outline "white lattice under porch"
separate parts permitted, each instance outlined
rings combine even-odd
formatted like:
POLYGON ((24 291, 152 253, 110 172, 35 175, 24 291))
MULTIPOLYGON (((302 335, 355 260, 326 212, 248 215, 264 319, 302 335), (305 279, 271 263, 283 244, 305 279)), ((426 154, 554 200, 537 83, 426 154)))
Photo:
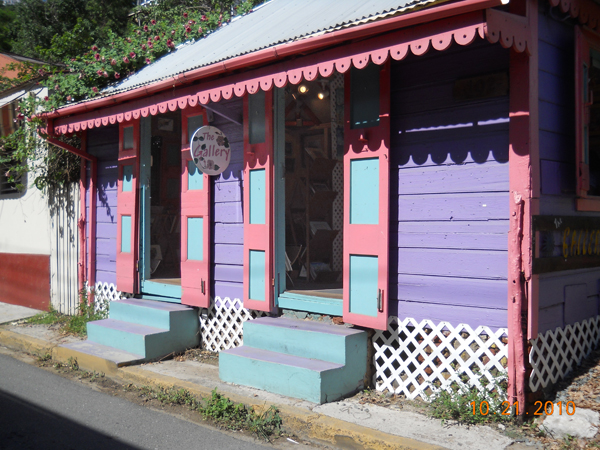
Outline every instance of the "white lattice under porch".
MULTIPOLYGON (((93 290, 95 307, 96 311, 105 311, 109 307, 109 303, 113 301, 132 297, 132 294, 122 292, 117 290, 116 284, 99 281, 95 283, 93 290)), ((92 290, 86 283, 86 291, 90 294, 92 290)))
POLYGON ((448 389, 454 384, 463 384, 492 389, 495 383, 506 377, 507 355, 507 328, 494 331, 487 327, 480 326, 474 329, 464 324, 453 326, 446 322, 435 323, 428 320, 419 321, 409 318, 401 320, 396 317, 389 317, 387 331, 376 331, 373 337, 375 370, 374 385, 378 391, 386 391, 404 395, 411 400, 420 397, 425 400, 432 389, 448 389))
POLYGON ((251 310, 244 308, 241 300, 236 298, 232 300, 227 297, 223 299, 217 296, 209 308, 204 310, 200 317, 201 336, 203 348, 213 352, 218 352, 243 345, 243 323, 247 320, 251 320, 268 314, 260 311, 251 310))
POLYGON ((600 344, 600 315, 577 323, 545 332, 532 341, 529 356, 532 372, 529 379, 529 386, 532 392, 551 386, 568 375, 577 366, 600 344))

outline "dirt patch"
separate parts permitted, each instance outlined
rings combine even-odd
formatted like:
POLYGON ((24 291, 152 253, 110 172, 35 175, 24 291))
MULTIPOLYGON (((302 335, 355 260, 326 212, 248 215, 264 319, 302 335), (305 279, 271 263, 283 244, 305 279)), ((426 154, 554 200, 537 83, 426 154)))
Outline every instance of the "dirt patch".
POLYGON ((218 361, 219 359, 218 354, 210 351, 199 348, 193 348, 187 350, 183 353, 172 355, 172 359, 179 362, 186 361, 196 361, 211 365, 218 366, 218 361))

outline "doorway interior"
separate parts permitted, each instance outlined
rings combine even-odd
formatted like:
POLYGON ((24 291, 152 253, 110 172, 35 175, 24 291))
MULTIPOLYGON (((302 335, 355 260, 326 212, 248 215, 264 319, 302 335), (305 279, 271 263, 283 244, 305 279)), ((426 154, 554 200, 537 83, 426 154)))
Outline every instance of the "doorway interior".
POLYGON ((284 201, 277 201, 278 206, 284 204, 285 214, 279 216, 285 224, 285 286, 278 300, 279 306, 319 313, 341 313, 342 291, 343 222, 344 87, 342 74, 330 77, 288 86, 285 90, 285 146, 278 152, 284 152, 282 162, 285 185, 284 201))
POLYGON ((140 235, 141 252, 140 288, 143 296, 156 296, 162 301, 181 302, 181 141, 181 114, 176 112, 147 117, 143 120, 141 126, 140 170, 141 186, 141 213, 140 235))

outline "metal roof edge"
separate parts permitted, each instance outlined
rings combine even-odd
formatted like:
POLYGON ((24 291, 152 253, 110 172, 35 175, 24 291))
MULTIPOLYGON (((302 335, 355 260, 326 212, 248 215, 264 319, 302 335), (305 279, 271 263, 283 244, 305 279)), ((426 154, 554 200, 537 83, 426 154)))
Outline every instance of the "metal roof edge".
POLYGON ((268 64, 290 56, 308 51, 314 51, 352 39, 362 38, 393 30, 420 24, 478 10, 485 9, 501 5, 506 0, 463 0, 456 2, 449 0, 431 0, 441 5, 434 7, 430 4, 416 11, 412 11, 407 14, 397 14, 391 17, 354 26, 346 27, 330 32, 290 42, 280 44, 195 69, 149 84, 71 105, 44 114, 45 117, 55 119, 61 117, 88 112, 108 106, 112 106, 147 95, 152 95, 163 90, 185 85, 210 76, 219 75, 249 66, 251 64, 268 64))

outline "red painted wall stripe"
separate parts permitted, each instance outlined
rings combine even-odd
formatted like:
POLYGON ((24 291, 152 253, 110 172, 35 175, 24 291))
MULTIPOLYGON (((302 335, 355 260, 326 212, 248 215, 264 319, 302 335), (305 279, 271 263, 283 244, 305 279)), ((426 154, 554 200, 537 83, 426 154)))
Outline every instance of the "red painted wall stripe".
POLYGON ((50 303, 50 257, 47 255, 25 254, 0 253, 0 301, 6 303, 44 310, 48 310, 50 303))

